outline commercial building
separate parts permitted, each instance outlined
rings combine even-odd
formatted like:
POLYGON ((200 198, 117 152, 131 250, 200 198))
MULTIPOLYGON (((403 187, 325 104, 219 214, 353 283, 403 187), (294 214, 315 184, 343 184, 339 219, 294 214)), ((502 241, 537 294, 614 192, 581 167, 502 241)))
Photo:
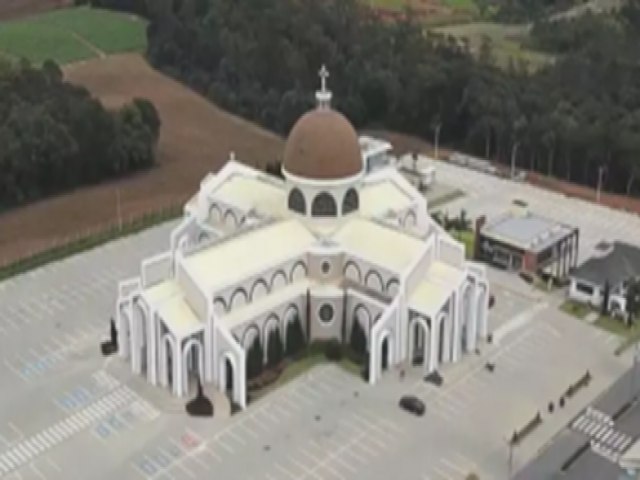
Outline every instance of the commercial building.
POLYGON ((476 258, 508 270, 523 271, 532 274, 543 273, 556 279, 566 279, 569 271, 577 265, 579 242, 579 229, 534 214, 523 207, 518 207, 490 221, 483 217, 479 218, 476 224, 477 239, 476 244, 476 258))

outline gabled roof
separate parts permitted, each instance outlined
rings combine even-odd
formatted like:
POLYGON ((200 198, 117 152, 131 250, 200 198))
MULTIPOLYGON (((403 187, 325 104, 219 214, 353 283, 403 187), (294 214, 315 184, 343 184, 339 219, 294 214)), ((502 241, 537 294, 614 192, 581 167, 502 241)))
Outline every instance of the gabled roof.
POLYGON ((595 285, 603 286, 608 281, 610 286, 615 286, 630 278, 640 276, 640 248, 623 242, 613 242, 610 252, 602 256, 594 257, 590 258, 574 271, 571 276, 577 279, 584 280, 595 285))

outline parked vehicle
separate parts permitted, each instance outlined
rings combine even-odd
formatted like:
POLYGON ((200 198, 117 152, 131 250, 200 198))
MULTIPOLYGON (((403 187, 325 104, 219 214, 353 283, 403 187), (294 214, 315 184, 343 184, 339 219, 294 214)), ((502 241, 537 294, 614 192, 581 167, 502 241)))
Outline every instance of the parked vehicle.
POLYGON ((424 415, 426 409, 423 401, 412 395, 405 395, 400 399, 399 406, 403 409, 415 415, 420 416, 424 415))

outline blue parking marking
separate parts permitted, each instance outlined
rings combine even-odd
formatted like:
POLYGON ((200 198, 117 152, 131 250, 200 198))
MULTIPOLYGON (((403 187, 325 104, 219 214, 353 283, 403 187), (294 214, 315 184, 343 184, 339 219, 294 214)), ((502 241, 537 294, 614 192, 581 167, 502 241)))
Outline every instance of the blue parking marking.
POLYGON ((42 373, 47 369, 45 363, 41 360, 37 360, 30 363, 32 369, 36 371, 38 373, 42 373))
POLYGON ((175 459, 179 459, 182 455, 183 452, 175 445, 174 444, 170 444, 167 449, 166 449, 171 456, 175 459))
POLYGON ((146 474, 150 476, 152 476, 156 474, 157 473, 157 469, 154 464, 147 459, 145 458, 146 459, 139 460, 137 463, 138 467, 146 474))
POLYGON ((87 403, 92 399, 90 394, 89 393, 85 388, 81 387, 77 387, 73 390, 72 395, 73 397, 79 405, 83 405, 87 403))
POLYGON ((160 452, 156 452, 153 456, 152 459, 153 457, 154 462, 162 468, 167 468, 171 463, 171 461, 167 456, 160 452))
POLYGON ((66 395, 64 395, 61 400, 62 405, 63 405, 66 410, 71 410, 75 408, 76 404, 75 399, 66 395))
POLYGON ((111 436, 112 432, 105 424, 101 423, 93 430, 101 437, 99 438, 105 439, 110 436, 111 436))
POLYGON ((106 420, 106 422, 112 429, 120 431, 124 429, 125 425, 114 415, 110 415, 106 420))

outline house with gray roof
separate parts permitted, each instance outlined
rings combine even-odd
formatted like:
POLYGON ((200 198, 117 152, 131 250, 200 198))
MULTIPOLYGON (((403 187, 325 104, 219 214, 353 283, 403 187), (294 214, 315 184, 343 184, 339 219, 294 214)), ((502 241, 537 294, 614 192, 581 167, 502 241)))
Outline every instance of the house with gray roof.
POLYGON ((570 279, 569 298, 582 303, 586 303, 599 308, 605 303, 608 311, 624 313, 626 304, 626 285, 629 280, 640 277, 640 248, 623 242, 616 241, 612 243, 602 242, 596 246, 596 254, 586 261, 571 273, 570 279))

